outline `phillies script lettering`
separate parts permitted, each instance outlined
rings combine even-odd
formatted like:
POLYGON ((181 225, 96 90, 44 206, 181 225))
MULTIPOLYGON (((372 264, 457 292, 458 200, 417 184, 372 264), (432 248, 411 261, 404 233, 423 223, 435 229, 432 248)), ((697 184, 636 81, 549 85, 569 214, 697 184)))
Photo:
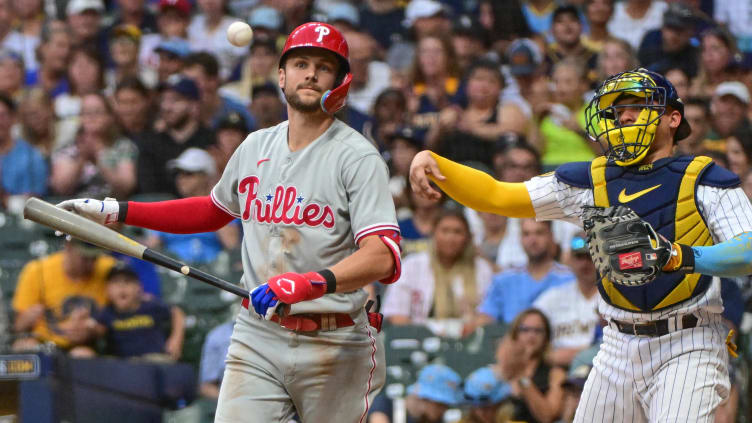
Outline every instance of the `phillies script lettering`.
POLYGON ((242 219, 246 220, 255 219, 257 222, 294 225, 305 225, 314 227, 321 225, 327 228, 332 228, 335 222, 333 211, 330 206, 311 202, 303 204, 303 198, 298 196, 297 187, 278 185, 274 190, 274 194, 258 197, 258 189, 261 181, 258 176, 252 175, 242 179, 237 187, 240 194, 247 194, 242 219))

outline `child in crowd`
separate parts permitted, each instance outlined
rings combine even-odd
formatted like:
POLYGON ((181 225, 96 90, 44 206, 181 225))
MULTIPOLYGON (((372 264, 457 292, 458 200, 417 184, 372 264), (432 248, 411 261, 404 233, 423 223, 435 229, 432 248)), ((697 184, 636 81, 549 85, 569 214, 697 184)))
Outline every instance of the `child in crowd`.
POLYGON ((107 290, 108 304, 99 315, 97 329, 98 335, 106 337, 106 353, 122 358, 152 356, 161 357, 165 355, 172 360, 178 360, 181 355, 184 337, 184 314, 177 306, 170 307, 149 295, 144 295, 141 283, 135 271, 123 263, 118 263, 109 273, 107 279, 107 290))

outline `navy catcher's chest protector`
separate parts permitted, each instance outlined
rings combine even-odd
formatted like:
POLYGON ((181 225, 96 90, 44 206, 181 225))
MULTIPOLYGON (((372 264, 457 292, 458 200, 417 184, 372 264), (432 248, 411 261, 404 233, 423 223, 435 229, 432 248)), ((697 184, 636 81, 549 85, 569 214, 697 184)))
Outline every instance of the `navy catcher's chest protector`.
MULTIPOLYGON (((676 241, 689 245, 712 245, 712 239, 709 230, 697 207, 695 198, 698 182, 706 170, 715 167, 708 157, 686 157, 666 158, 649 165, 623 167, 607 163, 603 156, 588 164, 578 163, 562 166, 556 175, 563 182, 582 187, 584 180, 593 191, 596 206, 604 207, 621 204, 631 208, 643 219, 652 225, 656 231, 671 241, 676 241)), ((606 278, 601 278, 598 287, 601 294, 608 303, 623 309, 640 312, 649 312, 663 309, 685 301, 704 292, 713 278, 704 275, 676 272, 660 274, 653 282, 640 286, 627 286, 614 284, 606 278)))

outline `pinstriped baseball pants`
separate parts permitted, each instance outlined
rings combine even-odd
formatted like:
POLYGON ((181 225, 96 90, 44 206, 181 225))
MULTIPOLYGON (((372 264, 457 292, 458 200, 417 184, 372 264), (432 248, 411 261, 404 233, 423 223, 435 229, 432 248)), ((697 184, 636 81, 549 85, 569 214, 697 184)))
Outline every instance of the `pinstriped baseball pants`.
POLYGON ((600 422, 713 422, 716 408, 727 399, 730 387, 728 371, 728 353, 724 342, 728 331, 717 313, 698 312, 700 320, 697 327, 673 332, 661 337, 642 337, 624 334, 605 326, 603 341, 585 385, 574 421, 583 423, 600 422))

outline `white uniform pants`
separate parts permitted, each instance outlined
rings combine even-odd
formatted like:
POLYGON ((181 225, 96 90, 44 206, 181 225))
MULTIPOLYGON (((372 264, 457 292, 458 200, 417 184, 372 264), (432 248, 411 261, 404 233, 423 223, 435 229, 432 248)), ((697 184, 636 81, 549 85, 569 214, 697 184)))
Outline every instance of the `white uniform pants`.
POLYGON ((585 385, 575 417, 574 422, 713 422, 715 410, 728 396, 730 385, 728 371, 728 354, 725 343, 727 330, 717 314, 702 313, 697 327, 673 332, 661 337, 640 337, 621 333, 610 327, 605 327, 603 341, 585 385))
POLYGON ((385 361, 382 343, 377 336, 376 329, 369 325, 364 311, 353 317, 356 325, 335 330, 309 333, 291 331, 275 323, 246 316, 239 317, 234 329, 219 397, 215 423, 265 423, 288 422, 297 411, 304 423, 329 422, 353 423, 366 422, 366 412, 385 381, 385 361))

